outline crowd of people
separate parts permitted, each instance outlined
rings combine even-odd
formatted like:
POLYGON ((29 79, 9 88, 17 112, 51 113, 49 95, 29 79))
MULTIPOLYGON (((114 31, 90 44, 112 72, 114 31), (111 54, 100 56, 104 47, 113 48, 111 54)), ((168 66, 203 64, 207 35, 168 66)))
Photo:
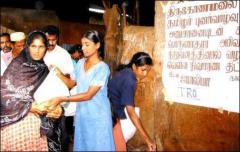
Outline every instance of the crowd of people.
POLYGON ((104 49, 103 35, 99 32, 95 30, 89 30, 83 36, 80 44, 74 45, 67 50, 58 45, 59 35, 59 30, 57 26, 49 25, 40 30, 31 32, 27 36, 22 32, 16 32, 11 34, 3 33, 0 35, 1 41, 1 145, 1 151, 69 151, 69 128, 68 120, 69 116, 74 117, 73 121, 74 131, 70 132, 74 134, 73 139, 73 151, 127 151, 126 142, 124 138, 120 120, 126 118, 125 109, 135 127, 137 128, 145 141, 150 151, 156 151, 156 144, 150 137, 144 128, 134 109, 134 98, 137 82, 146 77, 153 64, 151 57, 146 52, 138 52, 132 56, 131 62, 127 65, 120 65, 116 74, 112 76, 108 65, 104 61, 104 49))

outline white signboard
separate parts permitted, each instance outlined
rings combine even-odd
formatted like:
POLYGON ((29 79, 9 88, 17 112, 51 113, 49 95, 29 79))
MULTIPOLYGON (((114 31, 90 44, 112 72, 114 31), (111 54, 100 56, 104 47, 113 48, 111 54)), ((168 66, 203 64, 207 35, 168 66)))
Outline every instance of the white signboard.
POLYGON ((222 108, 228 111, 237 112, 239 113, 239 35, 239 1, 185 1, 179 3, 173 4, 167 7, 165 24, 166 32, 166 45, 164 53, 163 78, 164 87, 166 91, 165 100, 200 106, 215 108, 222 108))

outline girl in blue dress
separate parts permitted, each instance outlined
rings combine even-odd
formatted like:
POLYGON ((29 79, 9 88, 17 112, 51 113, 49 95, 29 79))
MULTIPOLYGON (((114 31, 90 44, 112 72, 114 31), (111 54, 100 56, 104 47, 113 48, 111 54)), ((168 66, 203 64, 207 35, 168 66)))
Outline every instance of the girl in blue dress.
MULTIPOLYGON (((62 102, 70 101, 71 102, 78 102, 76 110, 75 121, 74 147, 73 150, 76 151, 114 151, 115 148, 112 130, 112 121, 110 103, 107 94, 107 85, 110 72, 108 65, 102 61, 99 55, 99 49, 104 46, 101 43, 102 39, 97 31, 92 30, 85 33, 82 39, 82 49, 84 54, 84 58, 78 61, 75 70, 75 81, 69 81, 69 86, 73 86, 76 82, 78 94, 70 96, 60 97, 55 98, 49 101, 50 110, 62 102)), ((57 69, 57 74, 61 75, 62 73, 57 69)))

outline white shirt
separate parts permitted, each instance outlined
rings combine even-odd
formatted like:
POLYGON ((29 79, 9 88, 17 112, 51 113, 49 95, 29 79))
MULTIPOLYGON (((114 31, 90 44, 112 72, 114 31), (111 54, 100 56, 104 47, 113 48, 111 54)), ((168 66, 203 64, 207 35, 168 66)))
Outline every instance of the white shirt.
POLYGON ((13 58, 12 55, 12 51, 10 51, 6 53, 4 53, 1 49, 1 76, 2 76, 8 65, 9 65, 13 58))
POLYGON ((44 61, 47 66, 50 67, 51 65, 56 66, 60 69, 63 74, 68 74, 72 75, 74 70, 74 68, 70 54, 66 50, 61 47, 57 45, 56 46, 53 51, 47 51, 44 57, 44 61))
MULTIPOLYGON (((71 78, 74 76, 74 67, 71 56, 70 55, 66 50, 61 47, 57 45, 56 46, 52 51, 47 51, 44 57, 44 61, 46 65, 50 68, 50 66, 56 66, 60 69, 63 74, 70 74, 71 78)), ((46 84, 43 92, 44 92, 45 94, 47 89, 48 91, 47 92, 51 94, 52 97, 55 97, 54 93, 50 93, 52 90, 51 86, 54 85, 55 90, 55 94, 57 94, 57 96, 63 96, 70 95, 70 93, 67 86, 66 87, 65 83, 60 83, 58 79, 60 79, 58 77, 53 75, 53 76, 52 80, 51 78, 49 84, 46 84), (50 87, 49 85, 50 83, 50 87)), ((65 112, 64 114, 65 116, 74 115, 75 113, 75 107, 74 107, 76 103, 73 103, 67 102, 62 104, 64 108, 65 112)))

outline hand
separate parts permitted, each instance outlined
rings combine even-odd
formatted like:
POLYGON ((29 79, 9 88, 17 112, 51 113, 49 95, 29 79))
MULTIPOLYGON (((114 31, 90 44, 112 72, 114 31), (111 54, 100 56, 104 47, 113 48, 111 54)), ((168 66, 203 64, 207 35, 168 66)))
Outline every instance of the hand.
POLYGON ((49 111, 48 110, 47 117, 56 118, 56 119, 60 117, 62 113, 62 109, 60 105, 59 105, 53 110, 49 111))
POLYGON ((56 75, 61 75, 63 73, 61 71, 57 66, 53 65, 49 65, 49 69, 50 71, 53 70, 54 71, 56 75))
POLYGON ((147 143, 149 151, 156 151, 157 147, 155 142, 151 141, 148 141, 147 143))
POLYGON ((63 74, 60 69, 56 66, 54 66, 54 72, 55 72, 57 76, 62 75, 63 75, 63 74))
POLYGON ((45 105, 38 104, 35 102, 33 103, 32 103, 30 111, 31 112, 37 116, 45 114, 47 111, 47 107, 43 106, 45 105))
POLYGON ((47 103, 46 101, 47 108, 48 106, 48 111, 52 111, 56 109, 59 104, 63 101, 62 98, 63 97, 57 97, 50 99, 47 103))

